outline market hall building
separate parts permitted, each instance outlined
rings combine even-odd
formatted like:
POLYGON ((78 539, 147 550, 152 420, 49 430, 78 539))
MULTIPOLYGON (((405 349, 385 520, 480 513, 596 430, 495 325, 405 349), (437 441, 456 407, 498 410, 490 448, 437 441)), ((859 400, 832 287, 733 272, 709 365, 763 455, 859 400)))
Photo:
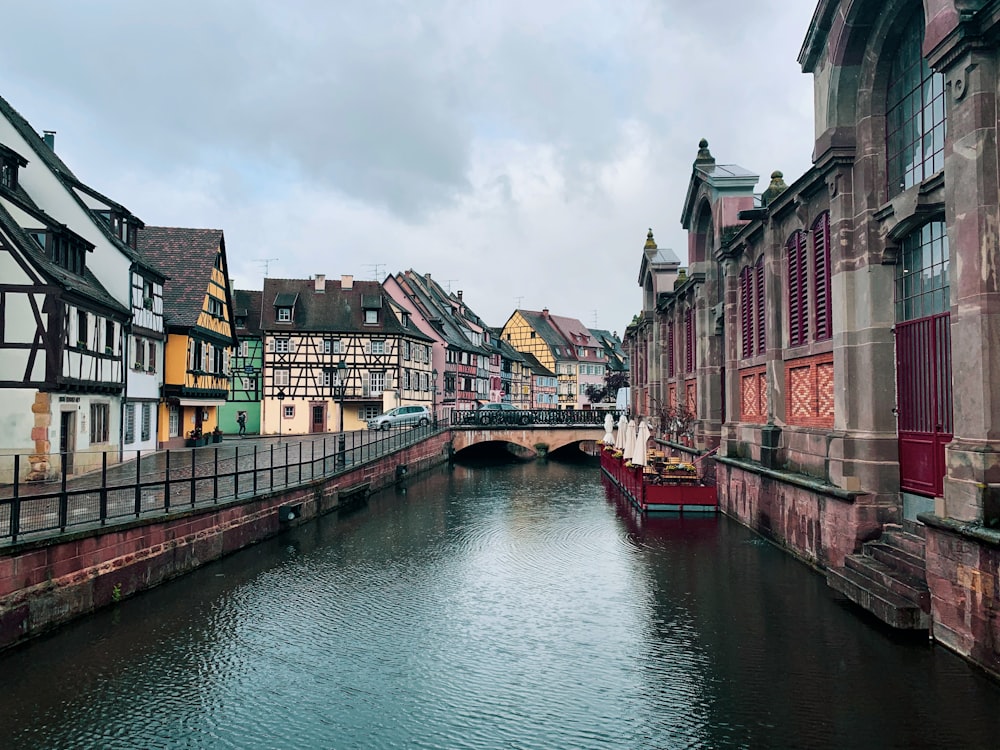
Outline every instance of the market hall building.
POLYGON ((689 442, 700 451, 718 450, 715 467, 721 508, 825 572, 830 584, 895 627, 928 628, 933 638, 1000 675, 1000 484, 1000 179, 997 148, 1000 33, 1000 0, 821 0, 813 16, 798 61, 815 83, 815 144, 812 169, 789 183, 776 171, 763 194, 752 193, 758 176, 735 164, 718 164, 704 140, 695 159, 681 220, 688 233, 688 266, 665 276, 646 260, 656 245, 650 232, 642 265, 643 311, 626 333, 626 348, 633 364, 633 410, 652 416, 686 408, 695 414, 689 442))

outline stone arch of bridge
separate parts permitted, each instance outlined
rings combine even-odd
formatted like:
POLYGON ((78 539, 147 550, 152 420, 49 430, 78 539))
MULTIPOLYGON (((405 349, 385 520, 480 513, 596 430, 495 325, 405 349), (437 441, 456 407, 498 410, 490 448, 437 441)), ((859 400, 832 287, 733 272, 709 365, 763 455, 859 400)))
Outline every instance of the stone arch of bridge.
POLYGON ((452 436, 452 446, 455 453, 475 445, 491 442, 502 442, 514 444, 533 452, 539 452, 538 446, 543 446, 542 452, 549 453, 568 446, 586 441, 600 441, 604 435, 603 428, 591 427, 549 428, 539 429, 538 428, 492 428, 455 430, 452 436))

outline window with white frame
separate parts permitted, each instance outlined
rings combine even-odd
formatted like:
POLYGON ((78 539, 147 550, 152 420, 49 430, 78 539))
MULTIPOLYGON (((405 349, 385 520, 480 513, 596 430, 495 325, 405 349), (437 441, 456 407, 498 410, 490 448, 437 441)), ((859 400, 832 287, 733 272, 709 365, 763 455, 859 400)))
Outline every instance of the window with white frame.
POLYGON ((175 437, 180 435, 180 416, 178 408, 175 406, 170 406, 168 409, 168 432, 170 437, 175 437))
POLYGON ((377 406, 365 406, 359 407, 358 414, 358 418, 363 421, 366 420, 371 419, 379 415, 380 411, 377 406))
POLYGON ((385 340, 371 340, 371 354, 381 355, 385 353, 385 340))
POLYGON ((368 309, 364 311, 364 323, 369 325, 373 325, 378 324, 378 309, 368 309))
POLYGON ((379 394, 384 390, 385 378, 385 373, 382 371, 373 371, 369 373, 369 389, 371 394, 379 394))
POLYGON ((286 338, 274 338, 274 349, 275 353, 288 353, 290 349, 290 339, 286 338))
POLYGON ((284 405, 283 410, 284 418, 289 419, 294 418, 295 412, 295 405, 284 405))
POLYGON ((249 352, 249 342, 246 340, 241 340, 239 344, 238 356, 243 357, 247 357, 249 352))
POLYGON ((278 307, 277 310, 277 322, 291 322, 291 308, 287 307, 278 307))
POLYGON ((141 438, 144 442, 150 440, 151 436, 151 413, 152 405, 149 403, 143 403, 141 413, 141 438))
POLYGON ((290 371, 286 368, 278 368, 274 370, 274 385, 277 387, 288 387, 290 380, 290 371))

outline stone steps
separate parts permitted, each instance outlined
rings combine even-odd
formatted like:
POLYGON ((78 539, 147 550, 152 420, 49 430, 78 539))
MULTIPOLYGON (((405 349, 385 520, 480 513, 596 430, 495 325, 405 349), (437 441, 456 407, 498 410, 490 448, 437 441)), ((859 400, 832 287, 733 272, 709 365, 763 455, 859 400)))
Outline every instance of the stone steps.
POLYGON ((926 580, 924 555, 925 545, 922 529, 916 525, 905 527, 897 525, 886 525, 880 538, 863 544, 861 553, 848 556, 843 567, 827 569, 828 585, 894 628, 925 630, 929 628, 929 614, 930 600, 926 580))

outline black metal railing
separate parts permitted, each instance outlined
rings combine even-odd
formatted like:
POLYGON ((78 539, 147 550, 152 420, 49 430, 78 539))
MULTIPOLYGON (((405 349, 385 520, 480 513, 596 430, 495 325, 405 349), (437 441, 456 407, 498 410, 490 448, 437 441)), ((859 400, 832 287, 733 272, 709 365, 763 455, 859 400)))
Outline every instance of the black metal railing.
MULTIPOLYGON (((117 461, 118 452, 87 455, 99 468, 82 475, 70 474, 68 457, 58 453, 47 457, 47 465, 61 467, 44 481, 26 481, 21 477, 27 470, 27 456, 19 455, 4 457, 12 464, 3 467, 11 482, 0 485, 0 544, 56 536, 72 530, 158 515, 239 499, 248 499, 273 490, 293 487, 321 477, 330 477, 412 445, 447 428, 444 424, 404 427, 381 431, 360 431, 297 436, 293 439, 274 436, 227 441, 198 448, 161 451, 117 461)), ((38 464, 40 456, 32 456, 32 463, 38 464)), ((83 454, 77 453, 71 457, 79 461, 83 454)))
POLYGON ((556 426, 604 426, 606 415, 610 414, 616 424, 621 412, 616 410, 557 410, 479 409, 477 410, 455 410, 451 412, 451 426, 456 427, 511 426, 539 427, 556 426))

